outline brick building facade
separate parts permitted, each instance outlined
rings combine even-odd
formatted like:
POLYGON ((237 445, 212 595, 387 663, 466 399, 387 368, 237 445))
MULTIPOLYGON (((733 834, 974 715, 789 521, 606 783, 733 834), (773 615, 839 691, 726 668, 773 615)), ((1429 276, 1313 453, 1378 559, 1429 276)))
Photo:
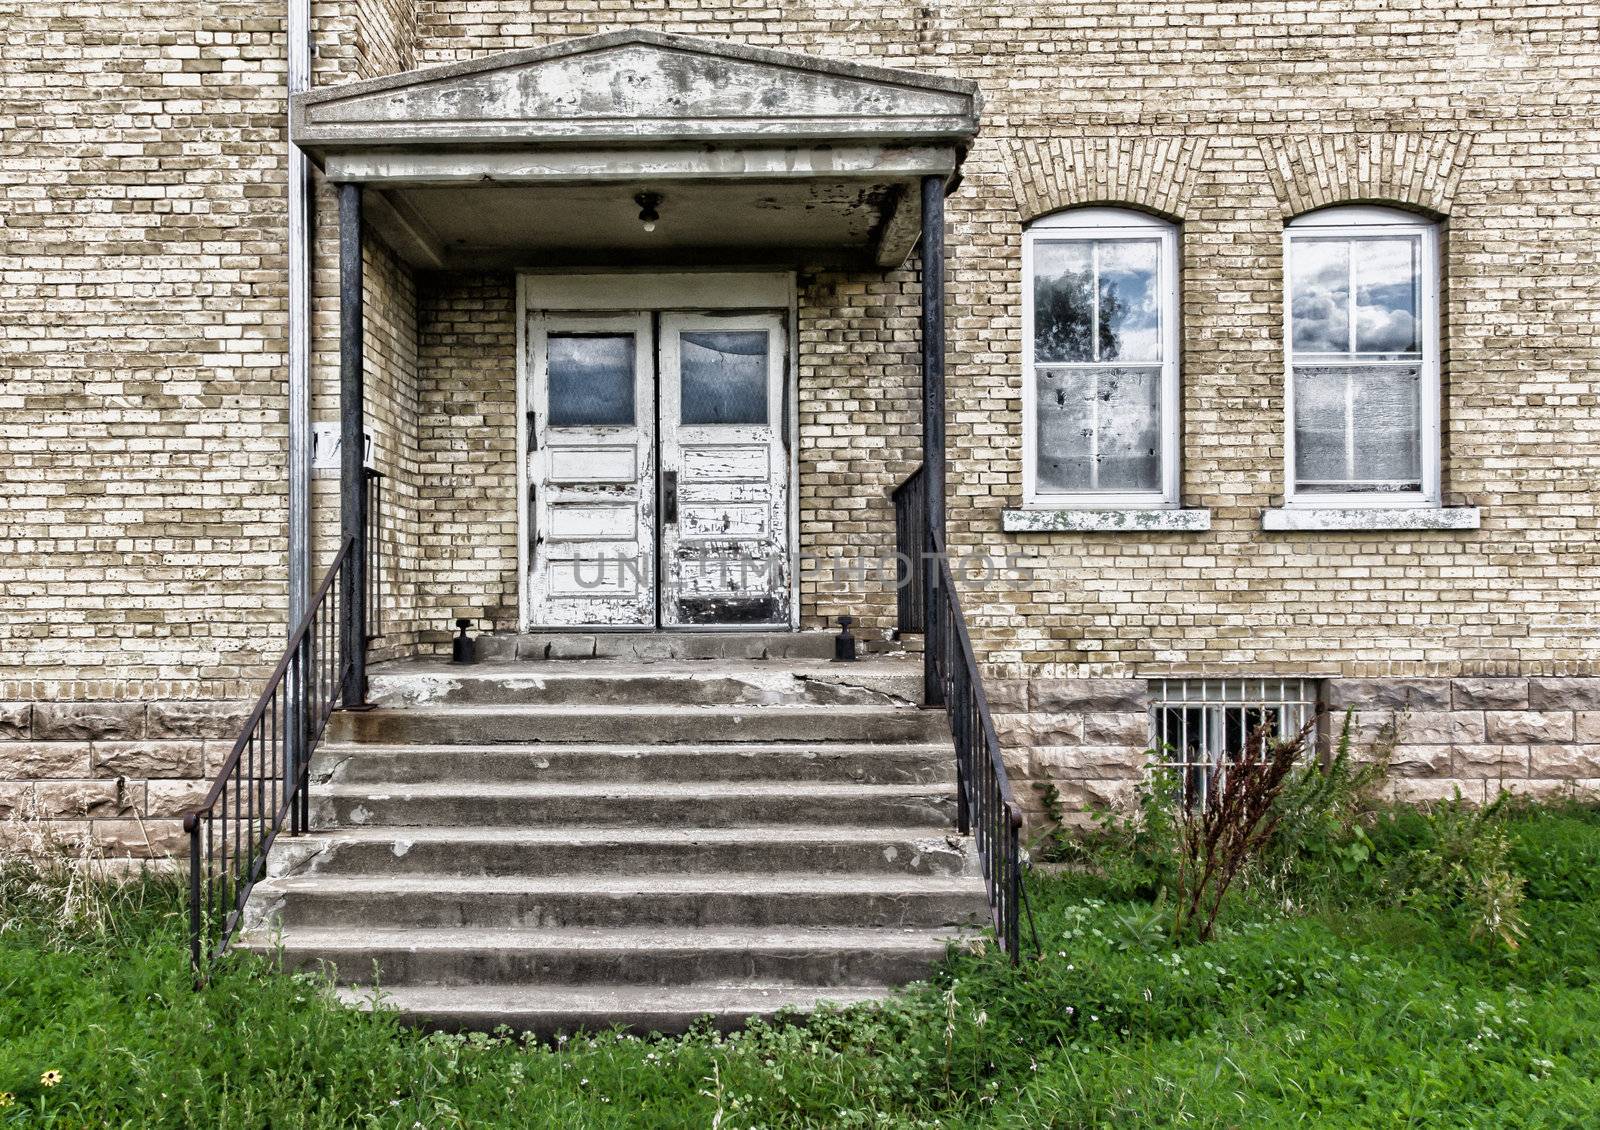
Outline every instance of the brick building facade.
MULTIPOLYGON (((1593 192, 1600 165, 1600 11, 1588 4, 1246 3, 602 5, 482 0, 315 3, 315 89, 635 27, 977 83, 983 114, 948 207, 948 489, 951 550, 1012 555, 1012 567, 962 593, 1015 775, 1057 782, 1070 804, 1111 797, 1140 771, 1159 680, 1305 680, 1333 708, 1353 707, 1363 741, 1399 718, 1396 791, 1417 798, 1509 787, 1545 793, 1600 781, 1600 517, 1593 477, 1600 468, 1600 240, 1593 192), (1437 347, 1436 495, 1405 514, 1306 518, 1290 494, 1286 242, 1289 222, 1339 205, 1388 206, 1427 225, 1437 249, 1437 347), (1158 220, 1173 234, 1176 400, 1159 425, 1173 435, 1175 496, 1159 507, 1049 504, 1024 482, 1031 409, 1025 404, 1026 232, 1087 206, 1158 220)), ((0 813, 35 812, 132 855, 165 855, 282 646, 287 577, 286 38, 282 14, 245 4, 84 3, 54 10, 0 1, 0 513, 0 813)), ((367 421, 385 488, 389 579, 381 656, 439 650, 460 610, 505 633, 520 630, 517 272, 508 267, 424 269, 371 237, 366 244, 367 421)), ((919 460, 918 262, 882 269, 793 264, 796 548, 822 561, 887 558, 895 542, 890 492, 919 460)), ((338 301, 331 185, 319 184, 314 272, 313 418, 337 420, 338 301)), ((830 569, 800 580, 796 626, 822 629, 843 612, 880 637, 895 626, 892 588, 830 569)), ((317 479, 318 549, 332 545, 334 479, 317 479)))

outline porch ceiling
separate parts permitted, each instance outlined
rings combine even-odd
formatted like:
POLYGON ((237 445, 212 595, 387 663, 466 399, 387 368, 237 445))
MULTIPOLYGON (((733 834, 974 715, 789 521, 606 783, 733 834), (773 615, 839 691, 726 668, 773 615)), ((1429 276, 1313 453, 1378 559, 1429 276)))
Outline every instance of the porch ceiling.
POLYGON ((334 181, 365 184, 373 224, 414 265, 439 268, 514 265, 761 262, 770 264, 895 266, 904 261, 920 233, 920 178, 953 177, 978 127, 979 92, 968 82, 652 32, 634 31, 591 36, 560 44, 295 95, 291 107, 291 136, 334 181), (633 197, 646 191, 662 195, 657 231, 645 233, 633 197))

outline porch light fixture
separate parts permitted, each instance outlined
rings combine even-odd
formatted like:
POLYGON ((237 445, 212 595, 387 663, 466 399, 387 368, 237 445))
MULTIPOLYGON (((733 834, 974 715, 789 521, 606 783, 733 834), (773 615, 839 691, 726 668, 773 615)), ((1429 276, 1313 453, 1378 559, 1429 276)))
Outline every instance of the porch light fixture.
POLYGON ((657 192, 645 191, 635 195, 634 200, 640 207, 639 218, 643 226, 643 230, 648 233, 653 232, 659 219, 658 207, 663 201, 663 196, 657 192))

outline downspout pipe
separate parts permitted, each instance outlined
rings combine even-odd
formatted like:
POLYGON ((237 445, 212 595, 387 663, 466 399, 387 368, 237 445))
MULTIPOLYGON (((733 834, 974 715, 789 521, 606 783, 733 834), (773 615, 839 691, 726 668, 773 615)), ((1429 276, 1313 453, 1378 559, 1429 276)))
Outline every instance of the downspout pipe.
MULTIPOLYGON (((288 593, 287 626, 291 633, 308 610, 311 580, 311 408, 310 365, 312 209, 310 163, 298 146, 289 141, 287 177, 288 255, 287 368, 288 396, 288 517, 287 542, 288 593)), ((290 95, 309 89, 311 74, 311 0, 287 0, 287 88, 290 95)))

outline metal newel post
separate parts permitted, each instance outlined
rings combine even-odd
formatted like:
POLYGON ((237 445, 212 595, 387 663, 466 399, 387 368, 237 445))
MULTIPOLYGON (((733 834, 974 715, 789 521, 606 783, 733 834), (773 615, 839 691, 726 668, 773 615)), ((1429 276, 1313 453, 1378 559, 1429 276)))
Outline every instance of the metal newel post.
POLYGON ((922 291, 921 328, 923 395, 923 473, 926 514, 927 538, 922 550, 927 564, 923 570, 925 622, 924 649, 924 701, 929 705, 943 705, 944 698, 936 662, 940 621, 936 609, 940 570, 934 546, 945 542, 945 438, 944 207, 946 177, 933 174, 922 179, 922 236, 921 243, 922 291))
POLYGON ((341 471, 341 540, 355 539, 346 582, 341 593, 342 644, 345 649, 346 675, 341 698, 346 708, 366 705, 367 602, 366 597, 366 513, 363 342, 362 206, 360 185, 347 183, 339 185, 340 385, 342 466, 341 471))

